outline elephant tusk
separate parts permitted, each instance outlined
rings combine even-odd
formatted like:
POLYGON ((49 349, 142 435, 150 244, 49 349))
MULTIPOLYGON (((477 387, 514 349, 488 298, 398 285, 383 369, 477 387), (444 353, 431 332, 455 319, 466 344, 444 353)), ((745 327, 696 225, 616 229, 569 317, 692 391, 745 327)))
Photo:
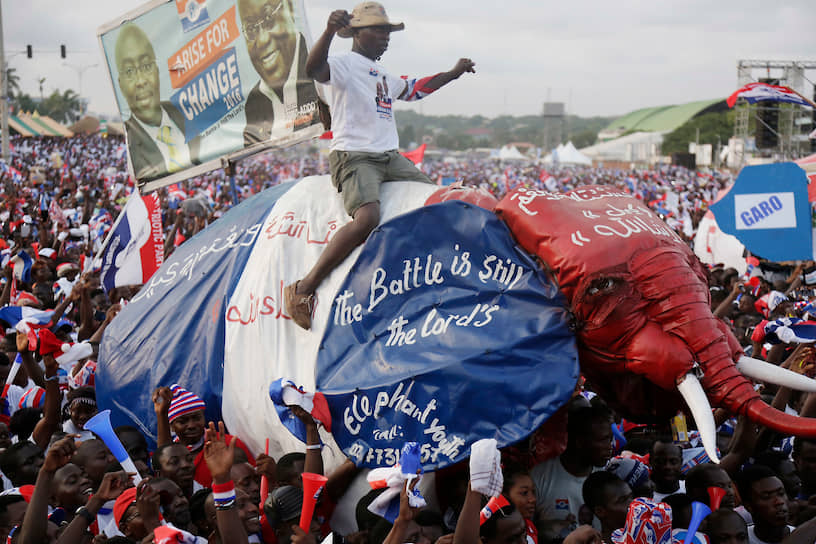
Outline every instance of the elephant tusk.
POLYGON ((745 356, 741 356, 737 362, 736 366, 739 371, 746 376, 755 380, 766 382, 786 387, 795 390, 807 392, 816 392, 816 380, 807 377, 766 362, 745 356))
POLYGON ((716 428, 712 410, 704 390, 698 378, 694 374, 689 373, 678 383, 677 388, 688 406, 696 422, 705 451, 712 462, 719 463, 719 458, 717 454, 716 441, 716 428))

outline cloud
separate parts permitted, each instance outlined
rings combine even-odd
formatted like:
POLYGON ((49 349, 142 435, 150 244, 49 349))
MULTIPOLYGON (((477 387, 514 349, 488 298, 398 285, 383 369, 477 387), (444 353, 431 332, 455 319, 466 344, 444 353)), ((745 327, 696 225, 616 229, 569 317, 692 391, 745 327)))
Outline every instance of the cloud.
MULTIPOLYGON (((816 36, 811 29, 814 13, 813 0, 790 0, 779 6, 758 0, 692 0, 668 2, 649 0, 573 0, 569 2, 458 0, 414 0, 410 2, 384 2, 391 19, 405 21, 406 31, 394 34, 382 62, 389 70, 401 74, 427 75, 450 68, 461 55, 474 58, 478 74, 465 76, 421 103, 424 113, 470 115, 527 114, 539 112, 549 92, 552 100, 568 102, 569 111, 581 115, 615 115, 642 107, 728 96, 737 86, 736 61, 741 58, 804 59, 816 51, 816 36)), ((77 3, 51 0, 6 3, 4 26, 7 51, 22 51, 26 43, 34 44, 36 59, 30 60, 19 54, 9 61, 18 70, 24 90, 38 95, 36 78, 46 76, 45 93, 54 88, 78 88, 78 72, 61 64, 66 61, 78 66, 97 64, 83 75, 83 91, 91 100, 91 109, 112 113, 116 107, 112 88, 96 38, 96 28, 134 9, 131 0, 84 0, 77 3), (61 42, 67 44, 70 57, 63 62, 58 53, 61 42)), ((307 0, 307 14, 312 33, 316 38, 323 31, 328 14, 339 5, 331 0, 307 0)), ((336 39, 332 52, 350 49, 350 40, 336 39)), ((816 79, 815 71, 808 73, 810 81, 816 79)))

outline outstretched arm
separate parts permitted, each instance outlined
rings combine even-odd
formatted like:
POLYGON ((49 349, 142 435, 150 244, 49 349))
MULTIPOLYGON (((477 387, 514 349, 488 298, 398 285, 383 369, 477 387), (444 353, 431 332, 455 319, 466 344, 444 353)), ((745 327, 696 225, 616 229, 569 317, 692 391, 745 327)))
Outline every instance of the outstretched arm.
POLYGON ((295 416, 303 422, 306 428, 306 456, 304 464, 304 472, 323 475, 324 469, 321 451, 322 447, 316 422, 310 414, 300 406, 292 405, 290 408, 295 416))
POLYGON ((152 399, 157 419, 157 445, 161 446, 172 442, 171 432, 168 415, 170 404, 172 400, 172 391, 167 387, 160 387, 153 391, 152 399))
POLYGON ((465 72, 475 73, 475 64, 470 58, 461 58, 452 69, 446 72, 442 72, 435 75, 413 80, 408 80, 405 88, 398 98, 407 101, 413 101, 418 100, 440 88, 450 82, 458 78, 465 72))
POLYGON ((52 434, 60 428, 60 418, 61 396, 59 385, 59 378, 58 374, 59 366, 56 360, 50 355, 45 355, 43 359, 45 370, 45 397, 44 416, 36 425, 32 433, 31 437, 36 444, 45 451, 48 449, 48 444, 52 434))
POLYGON ((230 498, 216 500, 216 521, 219 534, 223 537, 229 535, 231 543, 248 543, 248 538, 237 509, 235 507, 235 498, 234 485, 230 477, 230 470, 234 462, 234 452, 236 445, 236 440, 232 440, 228 446, 225 439, 226 433, 223 422, 219 422, 217 431, 213 422, 209 422, 209 427, 205 432, 204 459, 213 477, 213 492, 227 495, 232 494, 230 498))
POLYGON ((327 83, 330 79, 330 68, 328 62, 328 53, 333 38, 336 32, 342 28, 350 25, 350 15, 344 10, 336 10, 330 14, 326 28, 321 36, 317 40, 309 53, 306 63, 306 74, 321 83, 327 83))
POLYGON ((400 544, 407 541, 405 539, 409 524, 415 518, 419 508, 414 508, 410 506, 409 497, 409 484, 412 491, 420 479, 416 478, 410 482, 406 482, 402 487, 400 495, 400 505, 398 515, 394 522, 391 530, 386 537, 382 544, 400 544))
POLYGON ((480 528, 479 519, 481 508, 481 494, 473 490, 469 485, 464 503, 456 525, 453 541, 453 544, 472 544, 480 541, 479 532, 480 528))
POLYGON ((77 435, 68 435, 62 439, 54 443, 49 450, 39 471, 35 487, 22 523, 20 536, 18 542, 22 544, 35 544, 46 540, 46 534, 48 510, 48 502, 54 478, 55 472, 70 461, 76 450, 74 441, 77 435))

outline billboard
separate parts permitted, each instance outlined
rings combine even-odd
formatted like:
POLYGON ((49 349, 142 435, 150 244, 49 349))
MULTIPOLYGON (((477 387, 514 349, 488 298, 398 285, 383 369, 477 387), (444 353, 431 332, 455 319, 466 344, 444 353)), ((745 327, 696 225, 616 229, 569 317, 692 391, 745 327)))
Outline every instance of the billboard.
POLYGON ((98 29, 99 38, 125 128, 131 172, 144 192, 222 167, 222 158, 237 158, 271 147, 292 144, 312 138, 322 133, 318 110, 318 91, 313 80, 305 75, 305 66, 310 38, 302 0, 155 0, 98 29))

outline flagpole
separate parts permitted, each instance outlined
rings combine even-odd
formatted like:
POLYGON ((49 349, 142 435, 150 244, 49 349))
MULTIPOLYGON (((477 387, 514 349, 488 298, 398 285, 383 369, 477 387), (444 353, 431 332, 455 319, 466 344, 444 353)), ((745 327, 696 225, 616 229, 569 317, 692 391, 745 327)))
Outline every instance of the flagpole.
POLYGON ((789 89, 803 100, 809 104, 812 108, 816 109, 816 103, 804 96, 795 90, 791 88, 789 89))
POLYGON ((239 205, 238 195, 235 178, 236 162, 228 159, 222 159, 222 167, 224 171, 226 177, 228 177, 230 185, 230 191, 233 202, 233 207, 239 205))
POLYGON ((112 236, 119 224, 125 216, 127 207, 135 196, 139 196, 140 194, 137 185, 125 204, 122 208, 120 212, 97 253, 97 257, 93 259, 93 263, 94 267, 98 266, 101 262, 100 256, 103 255, 112 238, 112 236))

